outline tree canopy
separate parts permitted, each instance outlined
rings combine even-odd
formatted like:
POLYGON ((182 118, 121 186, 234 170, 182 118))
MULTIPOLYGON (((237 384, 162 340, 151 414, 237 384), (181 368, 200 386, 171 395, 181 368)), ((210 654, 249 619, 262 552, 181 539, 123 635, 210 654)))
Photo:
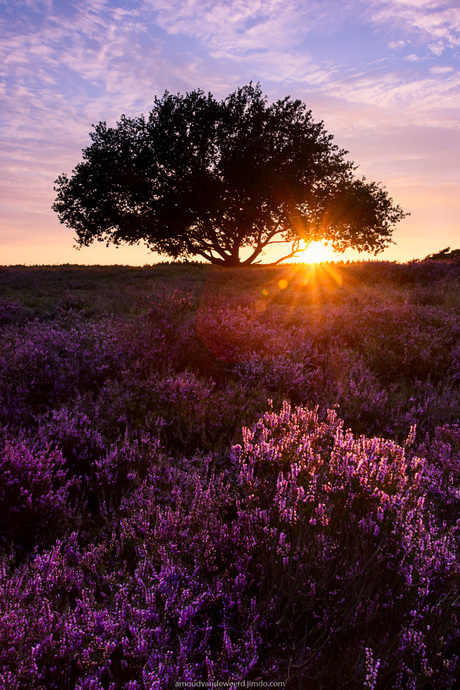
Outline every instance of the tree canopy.
POLYGON ((55 182, 57 196, 53 207, 62 223, 75 230, 79 246, 89 246, 95 239, 115 244, 144 242, 153 251, 175 258, 201 257, 213 263, 232 266, 259 261, 268 245, 290 241, 292 250, 278 261, 295 256, 304 242, 325 239, 339 252, 349 247, 377 253, 389 245, 396 223, 406 215, 381 185, 356 176, 354 163, 346 159, 348 152, 338 148, 322 122, 315 122, 305 103, 287 97, 270 105, 260 86, 251 84, 238 89, 221 102, 199 89, 185 95, 165 93, 161 99, 156 98, 148 117, 127 118, 124 114, 114 128, 101 121, 91 134, 92 144, 83 150, 83 161, 77 165, 70 176, 63 174, 55 182), (249 255, 242 259, 241 250, 249 249, 249 255))

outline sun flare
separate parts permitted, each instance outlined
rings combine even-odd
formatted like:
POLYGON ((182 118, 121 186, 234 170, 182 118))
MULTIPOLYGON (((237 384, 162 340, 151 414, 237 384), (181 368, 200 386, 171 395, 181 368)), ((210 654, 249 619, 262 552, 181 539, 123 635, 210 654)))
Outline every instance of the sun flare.
POLYGON ((311 264, 329 261, 333 261, 333 253, 332 248, 326 245, 324 241, 312 241, 307 247, 299 252, 299 261, 303 263, 309 263, 311 264))

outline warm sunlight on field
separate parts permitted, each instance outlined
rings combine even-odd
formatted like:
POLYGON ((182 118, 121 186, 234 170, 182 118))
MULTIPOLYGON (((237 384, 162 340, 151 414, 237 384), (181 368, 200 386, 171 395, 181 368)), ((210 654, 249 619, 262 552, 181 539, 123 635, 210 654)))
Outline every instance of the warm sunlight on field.
POLYGON ((315 242, 315 241, 310 243, 306 249, 299 252, 299 261, 303 263, 318 263, 328 261, 334 261, 335 256, 332 247, 326 245, 324 241, 315 242))

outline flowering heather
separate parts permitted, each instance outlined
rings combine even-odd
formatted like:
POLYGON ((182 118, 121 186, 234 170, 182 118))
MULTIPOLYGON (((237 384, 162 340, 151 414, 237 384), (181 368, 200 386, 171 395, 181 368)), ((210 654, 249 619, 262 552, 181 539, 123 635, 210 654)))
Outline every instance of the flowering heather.
POLYGON ((0 449, 0 471, 2 480, 0 488, 0 548, 7 549, 12 543, 19 553, 32 548, 38 543, 49 543, 73 523, 73 512, 70 504, 70 495, 77 483, 67 476, 64 459, 60 450, 40 449, 17 439, 6 439, 0 449))
POLYGON ((460 265, 430 261, 404 266, 393 264, 355 264, 318 269, 289 267, 216 272, 201 266, 161 266, 142 269, 110 268, 0 269, 0 388, 0 689, 139 690, 174 688, 176 683, 229 683, 282 681, 290 688, 455 690, 460 676, 459 644, 460 408, 460 265))
MULTIPOLYGON (((241 508, 256 528, 260 564, 268 565, 270 584, 279 595, 265 601, 264 611, 272 610, 277 626, 284 622, 281 640, 291 652, 291 667, 327 681, 334 666, 337 687, 344 687, 364 664, 363 650, 379 660, 380 675, 392 681, 390 687, 416 687, 420 668, 426 678, 442 678, 439 687, 448 687, 455 675, 444 672, 447 667, 459 670, 453 650, 458 636, 458 524, 450 525, 438 513, 432 496, 450 490, 449 478, 433 472, 427 460, 415 456, 409 457, 404 447, 380 438, 354 437, 332 411, 321 424, 316 412, 301 408, 292 411, 286 402, 280 414, 268 412, 251 431, 245 430, 242 446, 233 448, 241 469, 239 482, 243 489, 241 508), (445 610, 449 609, 450 633, 442 637, 446 646, 441 652, 438 639, 435 654, 432 650, 437 632, 447 622, 445 610), (280 574, 276 584, 272 581, 274 572, 280 574), (352 659, 358 668, 349 668, 352 659), (439 666, 436 654, 444 660, 439 666)), ((459 514, 460 491, 454 489, 452 499, 459 514)))
POLYGON ((114 322, 109 318, 93 323, 71 318, 57 319, 49 323, 29 322, 17 328, 10 326, 0 331, 0 422, 12 424, 30 423, 41 413, 71 400, 77 391, 95 392, 109 375, 113 375, 120 366, 119 355, 114 337, 114 322))

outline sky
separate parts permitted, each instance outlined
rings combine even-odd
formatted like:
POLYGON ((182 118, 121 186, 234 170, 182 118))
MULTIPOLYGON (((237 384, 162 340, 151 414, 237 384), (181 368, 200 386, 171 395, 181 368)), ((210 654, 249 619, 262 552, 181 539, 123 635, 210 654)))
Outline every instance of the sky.
MULTIPOLYGON (((81 158, 81 150, 90 144, 91 126, 102 120, 113 126, 123 113, 132 117, 150 111, 155 96, 201 89, 220 99, 251 81, 259 83, 271 102, 287 96, 305 101, 316 121, 322 120, 338 146, 347 149, 361 176, 383 183, 393 200, 411 215, 398 224, 391 246, 378 258, 405 262, 449 247, 460 248, 460 0, 0 0, 0 264, 149 264, 163 259, 143 246, 114 248, 98 242, 88 248, 76 249, 73 231, 60 224, 51 207, 55 197, 54 182, 62 172, 70 173, 81 158)), ((349 251, 338 258, 371 260, 374 255, 349 251)))

